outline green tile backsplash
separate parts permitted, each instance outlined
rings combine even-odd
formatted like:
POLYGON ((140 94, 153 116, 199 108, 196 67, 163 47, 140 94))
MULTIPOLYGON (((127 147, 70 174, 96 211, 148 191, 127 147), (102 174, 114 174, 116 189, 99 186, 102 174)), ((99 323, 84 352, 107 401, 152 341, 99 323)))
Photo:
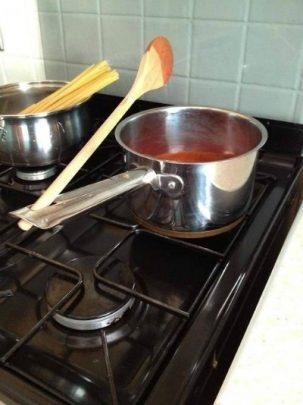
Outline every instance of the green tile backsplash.
POLYGON ((166 88, 146 95, 146 99, 176 104, 201 104, 233 109, 254 115, 303 123, 303 85, 302 78, 303 56, 303 0, 297 0, 241 0, 189 0, 185 1, 177 0, 37 0, 46 79, 68 80, 88 65, 101 59, 105 59, 120 72, 120 80, 103 91, 110 94, 125 95, 132 84, 140 58, 145 47, 153 36, 164 35, 168 37, 174 48, 175 62, 174 75, 166 88))

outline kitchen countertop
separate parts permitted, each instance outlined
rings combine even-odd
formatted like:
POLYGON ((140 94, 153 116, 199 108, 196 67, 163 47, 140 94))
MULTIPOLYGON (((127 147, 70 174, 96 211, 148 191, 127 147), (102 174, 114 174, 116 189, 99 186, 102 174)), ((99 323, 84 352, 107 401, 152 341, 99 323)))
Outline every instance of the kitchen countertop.
POLYGON ((288 405, 303 404, 303 386, 302 382, 303 370, 303 302, 303 204, 302 204, 289 233, 255 311, 215 402, 215 405, 240 405, 271 404, 278 405, 283 404, 288 405))

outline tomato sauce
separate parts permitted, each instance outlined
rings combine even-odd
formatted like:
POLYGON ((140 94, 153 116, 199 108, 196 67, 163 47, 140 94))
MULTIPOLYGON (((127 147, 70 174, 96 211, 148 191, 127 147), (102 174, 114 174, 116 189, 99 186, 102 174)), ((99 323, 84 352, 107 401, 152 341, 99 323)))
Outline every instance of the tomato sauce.
POLYGON ((194 151, 178 151, 180 152, 164 153, 156 156, 157 159, 172 161, 179 162, 190 163, 194 163, 216 161, 226 159, 235 156, 231 153, 223 152, 216 152, 194 151))

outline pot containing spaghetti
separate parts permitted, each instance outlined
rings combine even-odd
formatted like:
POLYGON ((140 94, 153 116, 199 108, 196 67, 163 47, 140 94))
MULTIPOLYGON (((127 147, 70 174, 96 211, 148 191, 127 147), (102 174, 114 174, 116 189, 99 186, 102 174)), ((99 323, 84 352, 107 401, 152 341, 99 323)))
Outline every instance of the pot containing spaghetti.
POLYGON ((79 148, 84 140, 90 133, 91 122, 86 101, 69 107, 49 112, 48 111, 28 114, 19 112, 30 104, 34 103, 64 86, 66 82, 54 81, 19 83, 0 86, 0 163, 5 165, 23 167, 39 167, 52 165, 62 162, 74 153, 75 149, 79 148))
POLYGON ((0 164, 22 167, 38 167, 51 165, 59 163, 70 157, 75 151, 81 147, 84 140, 90 135, 92 124, 88 106, 88 100, 96 92, 118 79, 118 73, 110 68, 106 60, 90 66, 69 82, 57 81, 25 82, 0 86, 0 164))

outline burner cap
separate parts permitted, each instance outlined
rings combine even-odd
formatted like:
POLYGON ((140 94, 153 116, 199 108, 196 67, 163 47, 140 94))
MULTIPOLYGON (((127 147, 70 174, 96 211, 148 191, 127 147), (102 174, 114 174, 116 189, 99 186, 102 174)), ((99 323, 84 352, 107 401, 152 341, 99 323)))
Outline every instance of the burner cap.
MULTIPOLYGON (((97 265, 99 258, 90 256, 71 260, 68 264, 73 267, 81 271, 83 279, 83 288, 59 311, 54 315, 54 319, 62 325, 75 330, 93 330, 106 327, 120 320, 126 310, 132 306, 135 299, 102 284, 94 278, 93 269, 97 265)), ((49 281, 46 293, 46 299, 49 307, 53 307, 74 285, 70 279, 57 273, 49 281)), ((117 261, 109 267, 103 269, 100 273, 103 277, 132 289, 135 287, 134 276, 130 269, 121 262, 117 261)))
POLYGON ((16 169, 16 174, 17 178, 18 178, 25 181, 37 181, 44 180, 55 175, 55 174, 57 170, 56 166, 48 166, 50 167, 36 168, 29 168, 31 169, 25 168, 20 168, 16 169))

